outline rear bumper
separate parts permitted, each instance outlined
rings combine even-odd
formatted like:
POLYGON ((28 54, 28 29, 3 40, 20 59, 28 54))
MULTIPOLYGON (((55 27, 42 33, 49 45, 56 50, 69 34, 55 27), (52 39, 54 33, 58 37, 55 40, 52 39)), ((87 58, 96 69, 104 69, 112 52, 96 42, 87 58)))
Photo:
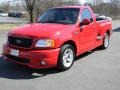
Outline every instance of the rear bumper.
POLYGON ((45 68, 51 68, 56 66, 57 64, 59 54, 60 48, 47 50, 21 50, 23 49, 19 50, 19 55, 20 56, 14 56, 10 55, 10 51, 11 49, 15 49, 17 50, 19 49, 9 47, 8 45, 3 45, 3 55, 5 60, 6 58, 6 60, 14 62, 20 64, 25 65, 29 67, 38 69, 45 68))

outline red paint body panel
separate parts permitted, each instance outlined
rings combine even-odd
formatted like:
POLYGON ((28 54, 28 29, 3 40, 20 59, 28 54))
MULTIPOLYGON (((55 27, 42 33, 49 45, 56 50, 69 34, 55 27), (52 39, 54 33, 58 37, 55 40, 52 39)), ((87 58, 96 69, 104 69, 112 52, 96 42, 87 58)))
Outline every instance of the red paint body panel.
MULTIPOLYGON (((11 61, 16 63, 25 65, 32 68, 37 68, 35 69, 40 68, 48 68, 55 67, 56 66, 59 54, 60 48, 56 48, 58 49, 44 50, 28 50, 30 51, 26 50, 19 49, 20 51, 20 55, 18 56, 26 59, 29 59, 30 61, 30 62, 25 64, 20 62, 15 61, 9 58, 6 60, 11 60, 11 61), (46 65, 42 65, 41 62, 42 61, 44 60, 46 63, 46 65)), ((4 45, 4 50, 3 54, 6 55, 4 54, 9 55, 10 53, 10 49, 13 49, 7 45, 5 47, 4 45)))
POLYGON ((107 31, 111 32, 112 28, 112 26, 111 21, 107 20, 99 21, 96 22, 96 19, 92 11, 89 7, 85 6, 66 6, 64 7, 57 7, 60 8, 80 8, 80 10, 77 22, 76 24, 71 24, 67 25, 51 23, 52 24, 44 23, 38 23, 28 24, 21 27, 16 28, 8 33, 9 36, 21 37, 25 37, 34 39, 34 41, 31 48, 27 49, 18 47, 12 46, 8 44, 4 45, 4 49, 3 53, 4 57, 5 57, 10 54, 10 49, 12 48, 20 51, 20 53, 19 57, 29 59, 30 61, 30 62, 26 64, 15 61, 9 58, 6 59, 16 62, 14 63, 18 63, 21 64, 34 68, 49 68, 54 67, 57 65, 60 49, 60 48, 65 42, 72 41, 76 46, 76 56, 80 55, 80 54, 93 49, 103 44, 103 39, 99 40, 97 40, 97 36, 100 35, 104 38, 104 35, 106 31, 107 31), (78 24, 80 20, 82 11, 85 8, 89 9, 93 18, 93 22, 88 25, 82 26, 80 27, 78 24), (48 48, 43 49, 39 48, 35 48, 35 44, 38 39, 53 39, 55 42, 55 46, 52 48, 46 49, 48 48), (46 63, 46 65, 41 65, 41 60, 44 60, 46 63))

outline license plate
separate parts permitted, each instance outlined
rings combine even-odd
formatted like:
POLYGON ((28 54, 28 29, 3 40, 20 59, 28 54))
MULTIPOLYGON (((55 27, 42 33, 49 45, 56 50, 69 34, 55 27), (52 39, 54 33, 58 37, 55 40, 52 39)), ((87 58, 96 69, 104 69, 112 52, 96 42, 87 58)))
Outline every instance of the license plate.
POLYGON ((10 51, 10 55, 15 56, 19 56, 19 50, 11 49, 10 51))

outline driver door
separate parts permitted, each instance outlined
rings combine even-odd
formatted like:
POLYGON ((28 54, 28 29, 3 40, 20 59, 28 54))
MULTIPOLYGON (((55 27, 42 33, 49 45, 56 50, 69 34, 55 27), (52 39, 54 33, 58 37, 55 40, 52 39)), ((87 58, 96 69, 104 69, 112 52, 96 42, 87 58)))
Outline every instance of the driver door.
POLYGON ((92 14, 91 13, 89 9, 86 8, 82 10, 81 19, 81 23, 83 19, 89 19, 90 20, 90 24, 88 25, 81 25, 80 28, 80 37, 79 38, 80 42, 79 46, 80 44, 80 49, 83 51, 87 51, 94 48, 95 46, 96 39, 97 35, 97 32, 95 24, 93 20, 92 14))

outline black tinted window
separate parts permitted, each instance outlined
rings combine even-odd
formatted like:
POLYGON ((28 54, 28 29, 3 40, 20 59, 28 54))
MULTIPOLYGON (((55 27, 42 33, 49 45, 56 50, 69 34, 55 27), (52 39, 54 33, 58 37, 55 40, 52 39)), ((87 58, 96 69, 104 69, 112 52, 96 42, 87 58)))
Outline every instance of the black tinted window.
POLYGON ((78 21, 77 20, 79 13, 79 9, 75 8, 53 8, 55 9, 50 9, 45 12, 39 19, 38 22, 41 23, 57 23, 70 24, 74 24, 78 21))
POLYGON ((90 9, 84 9, 82 13, 81 20, 82 22, 82 20, 87 18, 88 19, 92 22, 93 20, 92 16, 89 10, 90 9))

